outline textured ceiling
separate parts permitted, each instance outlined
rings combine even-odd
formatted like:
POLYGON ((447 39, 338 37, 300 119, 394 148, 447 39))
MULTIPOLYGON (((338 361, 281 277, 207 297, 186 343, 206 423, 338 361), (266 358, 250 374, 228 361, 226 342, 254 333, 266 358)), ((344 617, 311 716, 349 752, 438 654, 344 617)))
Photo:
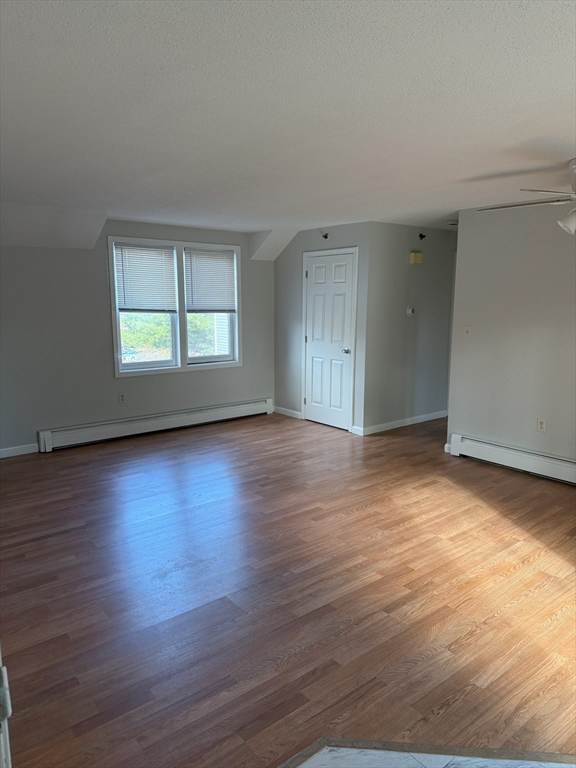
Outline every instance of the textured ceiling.
POLYGON ((1 35, 2 199, 32 211, 44 206, 100 216, 249 231, 306 228, 362 220, 441 226, 457 209, 535 197, 518 191, 521 185, 568 189, 567 173, 530 173, 520 177, 470 181, 486 174, 553 164, 575 156, 575 102, 574 85, 576 4, 559 0, 430 0, 376 1, 304 0, 2 0, 1 35))

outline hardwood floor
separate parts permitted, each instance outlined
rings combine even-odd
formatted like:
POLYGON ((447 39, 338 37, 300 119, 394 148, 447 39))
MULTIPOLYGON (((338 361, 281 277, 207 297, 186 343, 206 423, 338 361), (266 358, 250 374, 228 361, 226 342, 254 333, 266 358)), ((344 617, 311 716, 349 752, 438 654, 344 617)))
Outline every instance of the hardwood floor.
POLYGON ((10 726, 15 768, 171 768, 261 768, 275 766, 320 736, 564 752, 574 752, 575 593, 574 582, 575 488, 444 454, 444 420, 363 438, 323 426, 272 415, 3 460, 2 569, 2 644, 11 682, 14 713, 10 726))

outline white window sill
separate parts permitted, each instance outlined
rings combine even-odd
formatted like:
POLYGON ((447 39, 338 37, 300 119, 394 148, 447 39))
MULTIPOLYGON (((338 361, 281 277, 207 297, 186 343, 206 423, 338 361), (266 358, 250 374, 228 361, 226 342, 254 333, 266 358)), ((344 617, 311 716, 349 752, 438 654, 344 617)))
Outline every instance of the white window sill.
POLYGON ((176 366, 152 368, 147 369, 117 370, 115 373, 115 378, 119 378, 157 374, 183 373, 187 373, 198 370, 219 369, 233 367, 238 367, 242 365, 242 361, 224 361, 220 362, 211 362, 190 364, 183 366, 176 366))

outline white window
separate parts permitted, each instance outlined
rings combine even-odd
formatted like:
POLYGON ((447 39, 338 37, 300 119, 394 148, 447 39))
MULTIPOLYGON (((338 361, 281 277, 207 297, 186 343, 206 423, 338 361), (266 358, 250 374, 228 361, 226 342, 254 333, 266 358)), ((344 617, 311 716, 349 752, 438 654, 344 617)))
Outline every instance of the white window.
POLYGON ((238 277, 239 247, 170 242, 131 240, 124 238, 109 238, 115 351, 115 369, 117 375, 138 374, 240 364, 239 345, 238 277))
POLYGON ((236 318, 236 298, 235 255, 233 251, 222 251, 218 252, 189 247, 184 248, 187 325, 187 358, 189 363, 194 363, 198 359, 216 361, 233 359, 236 318))

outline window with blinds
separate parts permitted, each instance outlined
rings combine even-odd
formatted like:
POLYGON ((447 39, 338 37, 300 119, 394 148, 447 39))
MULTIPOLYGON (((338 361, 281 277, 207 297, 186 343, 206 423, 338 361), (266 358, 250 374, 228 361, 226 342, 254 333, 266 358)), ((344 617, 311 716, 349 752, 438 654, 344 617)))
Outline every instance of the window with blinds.
POLYGON ((192 248, 184 248, 185 289, 187 320, 187 355, 189 363, 205 360, 229 360, 234 358, 234 340, 237 305, 236 294, 236 268, 234 251, 228 250, 217 251, 192 248))
POLYGON ((115 273, 118 308, 123 311, 140 312, 145 311, 177 312, 176 266, 174 248, 123 245, 115 243, 114 248, 115 273))
POLYGON ((117 374, 150 370, 189 370, 198 365, 238 362, 238 249, 211 245, 200 246, 181 243, 135 243, 123 238, 110 239, 111 269, 113 286, 116 369, 117 374))

